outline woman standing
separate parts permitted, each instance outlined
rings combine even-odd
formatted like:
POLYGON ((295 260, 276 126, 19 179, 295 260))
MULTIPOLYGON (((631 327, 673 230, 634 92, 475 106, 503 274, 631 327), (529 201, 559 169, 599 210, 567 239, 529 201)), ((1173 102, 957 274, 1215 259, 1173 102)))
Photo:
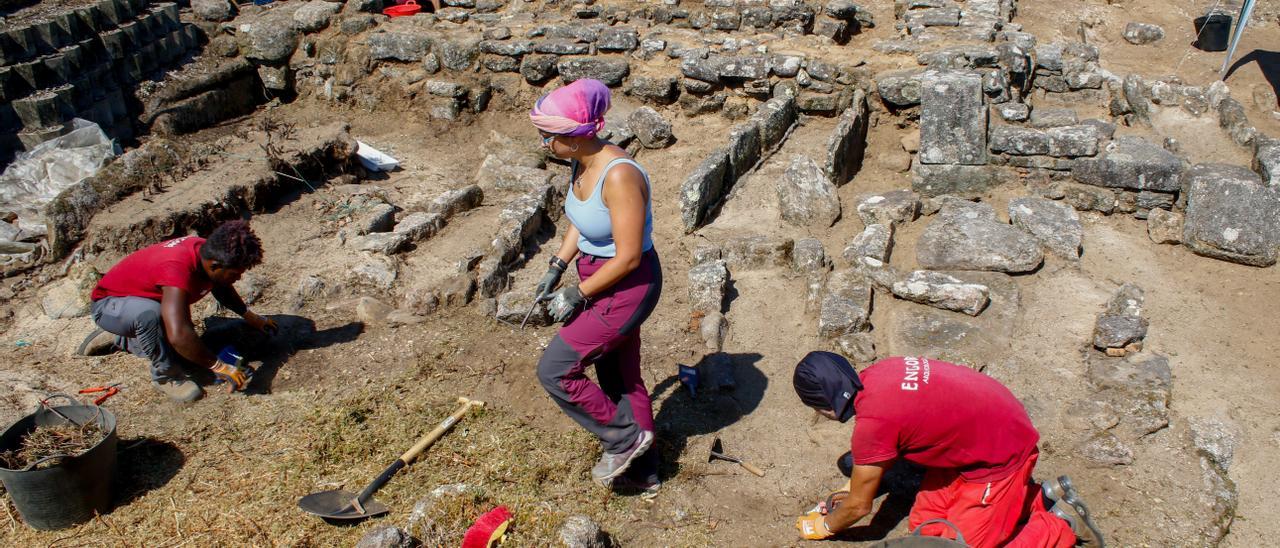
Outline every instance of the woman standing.
POLYGON ((593 480, 607 487, 635 463, 642 477, 637 483, 648 489, 657 488, 656 458, 640 459, 655 442, 651 400, 642 378, 640 363, 640 326, 654 309, 661 292, 662 279, 659 259, 651 239, 652 228, 651 189, 647 173, 620 148, 598 137, 611 102, 608 87, 598 81, 583 78, 539 98, 530 114, 533 125, 541 132, 543 146, 555 156, 572 160, 571 183, 566 193, 565 212, 571 222, 564 239, 536 290, 539 300, 546 300, 553 320, 566 322, 539 359, 538 374, 540 382, 564 412, 600 439, 604 453, 592 472, 593 480), (569 263, 576 260, 580 283, 555 289, 569 263), (595 364, 599 386, 585 376, 585 367, 595 364))

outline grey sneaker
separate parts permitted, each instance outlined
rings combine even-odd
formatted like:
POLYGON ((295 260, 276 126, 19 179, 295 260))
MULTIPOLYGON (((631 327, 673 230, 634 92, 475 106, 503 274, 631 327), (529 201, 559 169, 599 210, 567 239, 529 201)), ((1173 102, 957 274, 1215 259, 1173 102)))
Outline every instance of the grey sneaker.
POLYGON ((658 495, 662 485, 660 481, 645 481, 632 479, 624 475, 614 479, 612 482, 612 488, 619 493, 626 495, 634 495, 645 501, 653 501, 658 495))
POLYGON ((76 350, 75 355, 80 356, 101 356, 109 354, 123 348, 121 344, 121 338, 100 328, 97 328, 85 338, 76 350))
POLYGON ((634 460, 645 452, 653 444, 654 436, 652 432, 642 430, 636 440, 630 448, 620 453, 604 453, 600 461, 592 470, 593 480, 603 486, 608 487, 614 478, 625 472, 634 460))
POLYGON ((1102 534, 1090 517, 1088 509, 1084 502, 1074 495, 1074 491, 1067 491, 1062 499, 1055 503, 1050 511, 1054 514, 1068 523, 1076 537, 1079 544, 1093 548, 1105 548, 1105 542, 1102 534))
POLYGON ((167 379, 163 380, 152 380, 152 386, 167 396, 172 400, 179 403, 188 403, 193 402, 201 398, 204 392, 195 382, 188 379, 167 379))

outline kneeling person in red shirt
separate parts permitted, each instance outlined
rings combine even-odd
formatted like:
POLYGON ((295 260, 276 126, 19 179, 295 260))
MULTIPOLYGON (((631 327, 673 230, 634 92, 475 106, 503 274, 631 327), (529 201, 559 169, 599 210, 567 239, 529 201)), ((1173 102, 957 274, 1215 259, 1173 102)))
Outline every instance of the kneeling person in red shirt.
MULTIPOLYGON (((848 491, 832 498, 839 503, 825 515, 814 511, 796 521, 804 539, 822 540, 848 528, 871 512, 873 500, 883 475, 899 457, 927 469, 908 519, 912 531, 931 520, 942 519, 955 525, 971 547, 1070 547, 1077 542, 1102 547, 1103 539, 1066 475, 1040 486, 1030 478, 1038 456, 1038 434, 1021 404, 1008 389, 991 377, 962 366, 920 357, 894 357, 875 362, 858 374, 844 357, 828 352, 811 352, 796 367, 792 383, 802 402, 829 419, 845 422, 857 415, 851 441, 852 469, 848 491)), ((924 525, 922 535, 955 537, 955 532, 941 522, 924 525)))
POLYGON ((178 357, 210 369, 219 381, 230 383, 234 390, 241 390, 248 384, 250 370, 240 366, 239 352, 231 345, 216 354, 205 346, 196 334, 189 307, 210 292, 222 306, 242 316, 255 329, 274 334, 277 328, 274 321, 249 311, 233 285, 248 270, 262 261, 261 242, 245 221, 230 221, 216 228, 207 239, 189 236, 158 243, 130 254, 109 270, 92 292, 92 317, 99 329, 81 347, 82 353, 92 339, 106 332, 116 335, 115 346, 151 361, 152 384, 172 399, 181 402, 195 401, 204 393, 182 370, 178 357))

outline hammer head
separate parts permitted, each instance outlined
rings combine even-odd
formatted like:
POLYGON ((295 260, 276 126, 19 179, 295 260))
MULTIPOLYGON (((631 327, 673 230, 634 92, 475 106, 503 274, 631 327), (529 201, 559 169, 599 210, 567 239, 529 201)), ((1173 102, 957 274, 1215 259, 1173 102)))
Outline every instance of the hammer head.
POLYGON ((479 400, 475 400, 464 397, 457 397, 457 403, 462 404, 468 405, 474 407, 483 407, 485 404, 485 402, 479 400))
POLYGON ((714 440, 709 453, 707 462, 712 462, 714 461, 723 454, 723 451, 721 439, 717 436, 714 440))

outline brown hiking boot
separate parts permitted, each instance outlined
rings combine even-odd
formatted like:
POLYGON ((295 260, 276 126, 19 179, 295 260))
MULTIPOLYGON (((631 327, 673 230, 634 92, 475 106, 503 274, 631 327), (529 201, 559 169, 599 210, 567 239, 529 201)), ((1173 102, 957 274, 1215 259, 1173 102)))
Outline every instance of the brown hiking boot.
POLYGON ((163 380, 152 380, 152 386, 176 403, 188 403, 193 402, 201 398, 204 393, 203 389, 193 381, 189 379, 165 379, 163 380))
POLYGON ((121 349, 119 342, 120 337, 117 336, 100 328, 95 328, 82 342, 76 350, 75 355, 84 357, 93 356, 102 356, 110 354, 121 349))

